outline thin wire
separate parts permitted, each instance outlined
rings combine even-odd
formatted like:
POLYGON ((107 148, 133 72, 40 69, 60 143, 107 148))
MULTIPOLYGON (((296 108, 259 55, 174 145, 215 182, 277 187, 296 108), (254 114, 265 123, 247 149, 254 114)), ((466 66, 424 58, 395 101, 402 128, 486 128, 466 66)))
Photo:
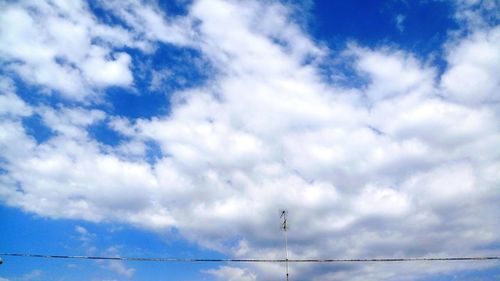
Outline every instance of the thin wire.
POLYGON ((155 258, 133 257, 117 257, 95 256, 82 256, 60 255, 32 254, 28 253, 0 253, 0 256, 27 257, 36 258, 59 259, 78 259, 101 260, 139 261, 150 262, 183 262, 187 263, 192 262, 225 262, 248 263, 283 263, 287 262, 296 263, 326 263, 349 262, 401 262, 424 261, 471 261, 500 260, 500 256, 487 256, 465 257, 417 258, 384 258, 362 259, 216 259, 194 258, 155 258))

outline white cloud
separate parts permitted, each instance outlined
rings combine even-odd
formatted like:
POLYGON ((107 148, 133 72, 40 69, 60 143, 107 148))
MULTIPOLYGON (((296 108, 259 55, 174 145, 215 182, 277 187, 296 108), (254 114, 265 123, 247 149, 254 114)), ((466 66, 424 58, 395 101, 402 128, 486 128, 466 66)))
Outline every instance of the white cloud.
POLYGON ((125 46, 150 52, 153 48, 152 44, 158 40, 168 43, 183 44, 187 41, 185 29, 189 28, 189 22, 181 24, 164 22, 161 14, 153 8, 133 2, 117 2, 108 8, 115 12, 129 10, 120 14, 127 23, 133 22, 131 31, 118 25, 109 26, 98 21, 86 3, 79 1, 68 3, 61 1, 30 1, 2 4, 2 17, 0 21, 0 54, 7 69, 20 75, 25 81, 54 90, 67 98, 82 101, 95 96, 104 88, 111 86, 131 87, 133 83, 133 74, 131 69, 132 57, 124 51, 116 51, 115 48, 125 46))
MULTIPOLYGON (((115 38, 102 37, 100 24, 91 16, 86 5, 81 2, 73 2, 69 4, 62 2, 56 2, 46 3, 38 1, 23 1, 2 6, 3 14, 0 24, 2 31, 0 38, 0 53, 7 64, 7 69, 13 70, 28 82, 44 86, 58 91, 67 98, 82 100, 94 93, 93 88, 111 85, 128 86, 132 81, 129 68, 130 58, 122 54, 117 54, 118 59, 109 58, 112 52, 110 47, 99 47, 91 41, 99 39, 112 44, 115 38), (105 66, 101 71, 112 71, 104 77, 101 72, 96 74, 96 68, 83 67, 84 62, 85 64, 105 66), (117 82, 115 75, 126 75, 117 82), (98 53, 92 50, 98 49, 102 51, 98 53), (94 28, 99 32, 94 34, 94 28)), ((113 28, 117 34, 124 34, 124 41, 118 44, 127 44, 130 40, 124 30, 119 28, 113 28)))
POLYGON ((77 139, 84 139, 87 134, 86 127, 104 119, 105 117, 105 113, 99 110, 86 110, 82 108, 70 108, 55 109, 47 107, 42 107, 37 110, 39 115, 40 115, 47 126, 57 133, 66 137, 77 139))
POLYGON ((462 103, 474 105, 491 102, 500 102, 500 95, 497 90, 500 86, 500 79, 498 74, 500 71, 500 54, 497 47, 500 43, 500 26, 489 30, 483 30, 477 31, 465 40, 458 42, 458 46, 449 47, 448 54, 448 58, 449 66, 447 72, 443 75, 441 83, 444 92, 443 96, 452 100, 462 103))
POLYGON ((396 139, 412 139, 420 141, 424 146, 441 147, 450 151, 455 148, 465 143, 480 140, 480 137, 487 137, 497 130, 495 112, 491 108, 485 107, 477 109, 470 108, 445 101, 436 97, 427 98, 416 95, 408 95, 391 100, 378 103, 372 110, 372 119, 370 123, 384 133, 396 139))
POLYGON ((478 29, 487 28, 493 25, 497 25, 500 16, 497 11, 498 11, 500 3, 494 0, 489 1, 467 0, 455 0, 453 4, 455 4, 455 17, 461 24, 461 29, 468 31, 473 31, 478 29))
POLYGON ((94 233, 92 233, 89 231, 84 227, 78 225, 76 226, 75 227, 75 232, 77 232, 79 236, 78 238, 82 243, 84 247, 85 247, 87 252, 91 252, 93 251, 93 247, 91 246, 90 245, 92 241, 96 236, 94 233))
MULTIPOLYGON (((354 57, 356 73, 369 79, 368 85, 359 89, 344 89, 323 81, 314 62, 326 52, 289 20, 286 7, 252 2, 198 1, 190 8, 188 17, 199 21, 199 33, 187 45, 199 48, 217 70, 206 85, 174 94, 170 115, 133 120, 82 107, 38 107, 32 110, 57 134, 39 145, 25 131, 18 117, 7 117, 1 122, 0 145, 5 173, 1 175, 0 198, 10 205, 53 218, 75 218, 93 221, 119 221, 150 229, 176 227, 185 238, 233 257, 283 258, 277 209, 288 208, 290 212, 290 257, 299 258, 364 257, 489 254, 488 246, 498 242, 499 179, 500 156, 497 148, 500 138, 498 107, 493 103, 499 87, 494 72, 500 64, 489 50, 496 41, 496 29, 481 30, 447 47, 449 67, 440 78, 436 70, 409 53, 388 48, 372 49, 351 45, 343 54, 354 57), (481 93, 471 99, 465 87, 455 85, 455 68, 469 64, 487 74, 481 93), (108 120, 111 128, 129 139, 112 148, 96 141, 87 133, 90 125, 108 120), (161 147, 157 161, 151 164, 145 160, 149 142, 161 147), (472 56, 479 49, 483 56, 472 56)), ((361 280, 411 280, 426 273, 454 271, 458 268, 479 268, 478 264, 444 264, 431 268, 399 266, 338 266, 328 270, 309 265, 293 265, 292 273, 296 280, 341 280, 354 275, 361 280)), ((278 278, 283 272, 281 265, 259 265, 247 268, 221 267, 206 272, 219 278, 229 280, 266 280, 278 278)), ((140 19, 156 9, 131 2, 115 11, 146 38, 184 43, 181 39, 158 37, 146 29, 152 22, 140 19)), ((109 267, 127 277, 134 273, 121 263, 109 267)), ((127 78, 110 71, 101 83, 127 78)), ((23 103, 11 92, 8 102, 22 108, 23 103)), ((168 21, 152 16, 151 21, 169 25, 168 21)), ((116 54, 110 66, 121 63, 116 54)), ((22 116, 24 110, 16 109, 14 114, 22 116)))
POLYGON ((23 281, 35 280, 41 276, 42 276, 43 272, 44 271, 40 270, 37 269, 25 274, 21 277, 19 279, 23 281))
POLYGON ((245 269, 235 267, 221 266, 217 269, 207 270, 206 273, 208 273, 214 276, 219 280, 234 281, 250 281, 257 280, 256 275, 252 273, 245 269))
POLYGON ((80 226, 76 226, 75 229, 78 233, 84 236, 88 235, 88 233, 87 229, 83 228, 85 227, 80 226))
POLYGON ((366 93, 369 99, 376 100, 393 97, 397 95, 405 95, 417 92, 422 92, 422 94, 432 94, 432 90, 433 80, 435 76, 435 70, 429 67, 425 67, 412 55, 401 51, 395 50, 385 49, 374 51, 353 45, 348 50, 345 54, 354 54, 357 59, 356 66, 360 72, 365 72, 371 80, 366 93))
POLYGON ((15 93, 15 88, 13 85, 12 81, 3 78, 0 82, 0 116, 8 115, 12 117, 15 116, 23 117, 32 115, 32 108, 27 104, 19 97, 15 93))
POLYGON ((133 268, 127 268, 122 261, 110 261, 107 267, 114 272, 120 275, 125 277, 130 278, 134 275, 135 271, 135 269, 133 268))
POLYGON ((111 60, 105 60, 101 59, 107 54, 105 49, 98 47, 92 47, 86 59, 83 63, 82 68, 87 77, 97 85, 102 87, 111 85, 126 86, 131 84, 133 80, 132 74, 129 68, 131 61, 131 57, 125 53, 117 53, 115 59, 111 60))
MULTIPOLYGON (((136 270, 134 269, 136 268, 128 267, 126 266, 125 262, 117 260, 112 260, 108 261, 101 261, 101 263, 105 264, 104 267, 119 275, 127 278, 131 278, 134 274, 136 270)), ((119 249, 116 247, 112 246, 112 247, 107 248, 105 252, 105 255, 110 256, 119 256, 119 249)))
POLYGON ((406 18, 406 16, 401 14, 398 14, 395 18, 396 27, 400 32, 404 32, 405 29, 404 22, 406 18))
POLYGON ((166 43, 172 43, 185 46, 191 44, 192 37, 195 37, 195 32, 191 28, 191 23, 189 19, 179 17, 171 21, 167 21, 165 15, 159 8, 154 5, 146 5, 142 2, 137 0, 118 1, 102 1, 100 4, 113 13, 125 21, 126 25, 134 31, 136 37, 152 41, 158 41, 166 43))
POLYGON ((161 89, 161 87, 169 77, 173 75, 172 71, 171 71, 167 69, 162 69, 164 70, 154 71, 152 73, 152 78, 150 83, 149 88, 152 91, 157 91, 161 89))

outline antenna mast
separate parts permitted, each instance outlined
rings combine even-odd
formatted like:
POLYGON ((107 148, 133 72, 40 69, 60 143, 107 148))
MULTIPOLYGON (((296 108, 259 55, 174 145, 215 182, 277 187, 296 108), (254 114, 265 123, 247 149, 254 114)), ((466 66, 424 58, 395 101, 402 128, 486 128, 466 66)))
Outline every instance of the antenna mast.
POLYGON ((286 277, 286 281, 289 281, 289 274, 288 257, 288 253, 287 236, 287 232, 288 228, 287 219, 288 211, 286 210, 281 210, 281 214, 280 217, 282 220, 281 228, 284 232, 285 240, 285 257, 286 277))

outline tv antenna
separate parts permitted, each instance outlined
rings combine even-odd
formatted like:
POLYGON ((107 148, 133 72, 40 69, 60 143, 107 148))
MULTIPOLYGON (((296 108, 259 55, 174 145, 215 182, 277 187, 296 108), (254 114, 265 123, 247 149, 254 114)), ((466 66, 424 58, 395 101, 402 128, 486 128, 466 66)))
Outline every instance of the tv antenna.
POLYGON ((289 277, 288 254, 287 235, 288 225, 287 221, 288 211, 286 210, 281 210, 280 213, 281 214, 280 217, 282 219, 281 228, 284 232, 285 244, 285 265, 286 281, 289 281, 289 277))

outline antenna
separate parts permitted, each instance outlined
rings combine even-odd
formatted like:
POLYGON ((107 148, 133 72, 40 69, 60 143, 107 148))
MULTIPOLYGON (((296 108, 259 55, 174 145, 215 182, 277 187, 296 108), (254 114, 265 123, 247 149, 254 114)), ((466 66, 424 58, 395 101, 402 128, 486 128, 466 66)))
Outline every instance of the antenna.
POLYGON ((285 240, 285 259, 286 277, 286 281, 289 281, 289 277, 288 254, 287 235, 288 225, 287 221, 288 211, 286 210, 280 210, 281 215, 280 216, 281 220, 282 218, 281 228, 284 232, 285 240))

